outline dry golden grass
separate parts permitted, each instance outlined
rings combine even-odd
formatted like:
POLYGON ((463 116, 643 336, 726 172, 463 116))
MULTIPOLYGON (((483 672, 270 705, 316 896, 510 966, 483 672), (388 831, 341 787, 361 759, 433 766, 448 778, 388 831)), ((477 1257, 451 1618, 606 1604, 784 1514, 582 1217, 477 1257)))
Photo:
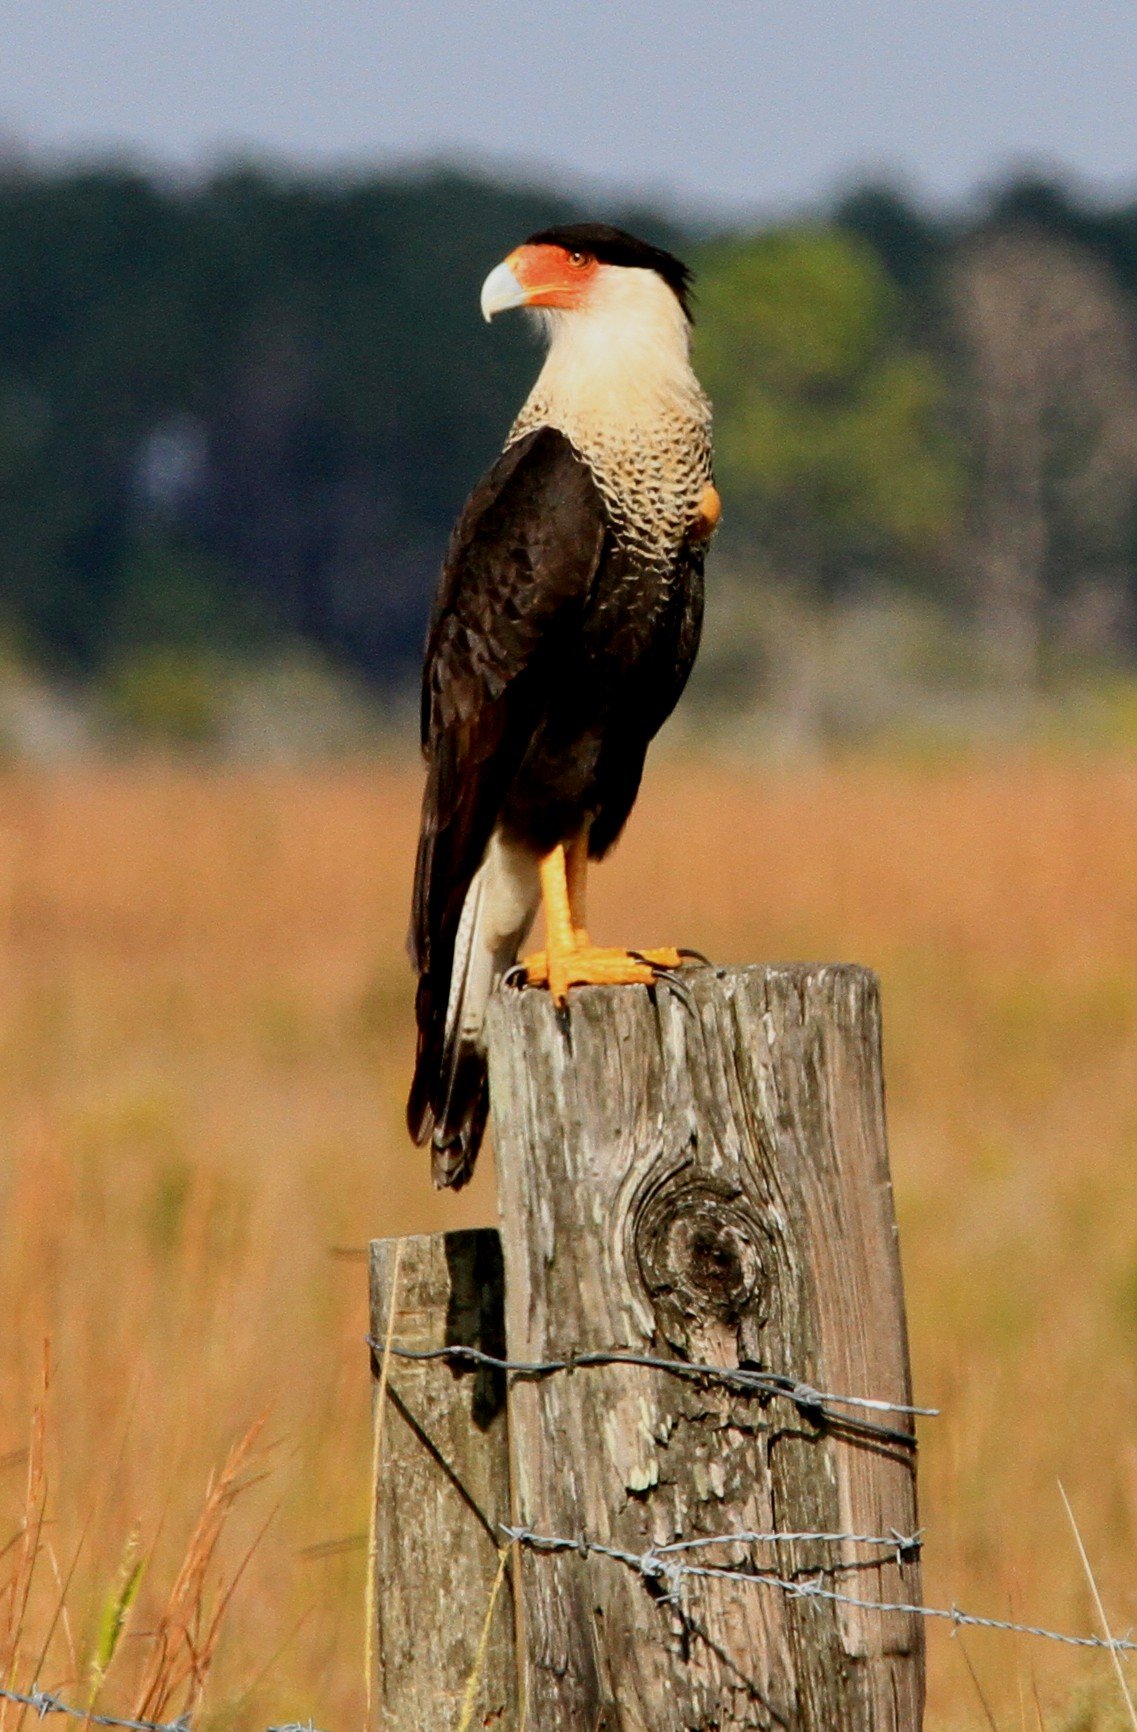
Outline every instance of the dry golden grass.
MULTIPOLYGON (((379 766, 300 775, 97 768, 43 779, 9 771, 0 786, 0 1542, 41 1521, 39 1565, 29 1579, 24 1539, 0 1557, 0 1661, 4 1661, 7 1570, 26 1599, 13 1674, 86 1700, 101 1634, 133 1556, 147 1562, 100 1700, 126 1710, 176 1682, 154 1676, 155 1652, 182 1627, 202 1642, 236 1572, 211 1675, 196 1681, 183 1642, 178 1706, 201 1685, 213 1723, 252 1728, 310 1714, 332 1729, 361 1724, 368 1447, 365 1271, 353 1254, 370 1236, 487 1221, 494 1211, 488 1170, 461 1197, 437 1197, 400 1124, 411 1046, 409 980, 402 949, 418 788, 417 773, 379 766), (254 1478, 219 1526, 217 1471, 266 1409, 254 1478), (29 1475, 27 1443, 48 1338, 54 1370, 29 1475)), ((1137 767, 1121 758, 1029 758, 972 764, 856 763, 774 774, 657 761, 624 845, 594 880, 592 928, 601 938, 690 942, 723 959, 854 958, 883 975, 890 1124, 919 1398, 945 1410, 923 1429, 922 1496, 929 1598, 1078 1629, 1093 1627, 1093 1608, 1056 1485, 1062 1477, 1115 1630, 1137 1622, 1137 1212, 1137 767)), ((1036 1727, 1035 1690, 1048 1728, 1109 1723, 1120 1703, 1104 1657, 969 1633, 965 1649, 1001 1728, 1036 1727)), ((930 1724, 944 1728, 985 1723, 958 1641, 933 1635, 930 1724)))

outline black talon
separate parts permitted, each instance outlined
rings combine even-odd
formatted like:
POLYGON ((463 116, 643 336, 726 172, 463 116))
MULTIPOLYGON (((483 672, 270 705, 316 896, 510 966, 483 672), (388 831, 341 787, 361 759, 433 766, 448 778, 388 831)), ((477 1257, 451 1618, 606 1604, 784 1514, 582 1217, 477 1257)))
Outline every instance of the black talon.
POLYGON ((558 1026, 562 1035, 571 1042, 571 1020, 569 1003, 567 998, 562 1002, 556 1002, 555 1007, 555 1013, 558 1026))
POLYGON ((694 960, 708 967, 715 967, 711 960, 702 952, 693 948, 678 948, 678 954, 684 960, 694 960))
POLYGON ((528 985, 528 971, 524 963, 518 962, 505 971, 501 978, 503 986, 520 989, 528 985))
POLYGON ((651 962, 640 953, 633 951, 627 953, 638 961, 651 968, 653 972, 653 985, 660 981, 665 981, 691 1015, 697 1018, 697 1009, 685 985, 676 973, 651 962))
POLYGON ((675 973, 661 969, 659 977, 666 980, 670 988, 692 1018, 698 1021, 698 1012, 694 1001, 687 989, 675 973))

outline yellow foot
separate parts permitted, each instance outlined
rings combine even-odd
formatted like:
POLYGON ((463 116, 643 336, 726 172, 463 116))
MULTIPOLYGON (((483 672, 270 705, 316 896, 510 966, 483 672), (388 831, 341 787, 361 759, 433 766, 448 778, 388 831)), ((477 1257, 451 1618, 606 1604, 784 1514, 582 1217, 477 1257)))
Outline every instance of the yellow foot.
POLYGON ((523 959, 521 966, 525 972, 525 985, 548 987, 557 1003, 564 1003, 570 987, 581 985, 651 984, 662 970, 678 969, 684 961, 681 953, 671 946, 634 951, 584 944, 563 952, 554 952, 551 959, 546 951, 537 952, 523 959))

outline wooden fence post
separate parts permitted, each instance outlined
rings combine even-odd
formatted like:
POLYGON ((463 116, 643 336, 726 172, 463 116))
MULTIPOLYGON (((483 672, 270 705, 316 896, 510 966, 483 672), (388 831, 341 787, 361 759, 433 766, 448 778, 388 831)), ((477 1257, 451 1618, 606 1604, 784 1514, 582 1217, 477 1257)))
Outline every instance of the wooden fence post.
MULTIPOLYGON (((836 1395, 911 1402, 904 1314, 884 1129, 876 979, 854 966, 689 971, 683 999, 668 987, 574 992, 567 1035, 544 992, 503 991, 490 1008, 489 1037, 510 1359, 533 1361, 607 1348, 782 1375, 836 1395)), ((595 1552, 523 1550, 528 1732, 678 1732, 792 1728, 797 1732, 916 1732, 923 1714, 923 1629, 919 1616, 874 1606, 919 1603, 918 1549, 898 1541, 915 1533, 915 1447, 907 1414, 778 1395, 741 1394, 722 1384, 624 1364, 513 1381, 510 1404, 517 1520, 533 1534, 645 1553, 658 1546, 741 1532, 847 1536, 725 1543, 669 1554, 673 1561, 761 1573, 824 1592, 796 1596, 775 1584, 689 1576, 673 1598, 631 1566, 595 1552)), ((453 1579, 439 1572, 426 1592, 444 1594, 453 1579)))
POLYGON ((379 1436, 370 1568, 374 1573, 375 1703, 369 1722, 381 1732, 451 1732, 459 1726, 466 1689, 478 1670, 471 1727, 517 1732, 517 1674, 512 1576, 500 1573, 501 1526, 511 1518, 504 1375, 434 1360, 388 1359, 383 1409, 378 1409, 379 1372, 394 1291, 393 1339, 403 1346, 427 1351, 458 1343, 501 1357, 504 1352, 501 1251, 498 1233, 492 1229, 373 1241, 371 1248, 371 1327, 379 1436))

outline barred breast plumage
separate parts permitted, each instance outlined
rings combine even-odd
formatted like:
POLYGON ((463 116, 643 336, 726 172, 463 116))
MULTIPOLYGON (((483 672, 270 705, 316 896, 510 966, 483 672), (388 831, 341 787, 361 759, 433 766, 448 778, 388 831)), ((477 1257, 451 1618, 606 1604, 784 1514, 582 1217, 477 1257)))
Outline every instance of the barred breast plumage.
POLYGON ((623 550, 649 571, 672 568, 698 511, 700 498, 712 477, 711 405, 702 393, 661 405, 652 416, 631 422, 613 422, 548 398, 538 390, 530 396, 510 431, 508 446, 540 426, 553 426, 563 433, 590 469, 611 518, 614 533, 623 550))

